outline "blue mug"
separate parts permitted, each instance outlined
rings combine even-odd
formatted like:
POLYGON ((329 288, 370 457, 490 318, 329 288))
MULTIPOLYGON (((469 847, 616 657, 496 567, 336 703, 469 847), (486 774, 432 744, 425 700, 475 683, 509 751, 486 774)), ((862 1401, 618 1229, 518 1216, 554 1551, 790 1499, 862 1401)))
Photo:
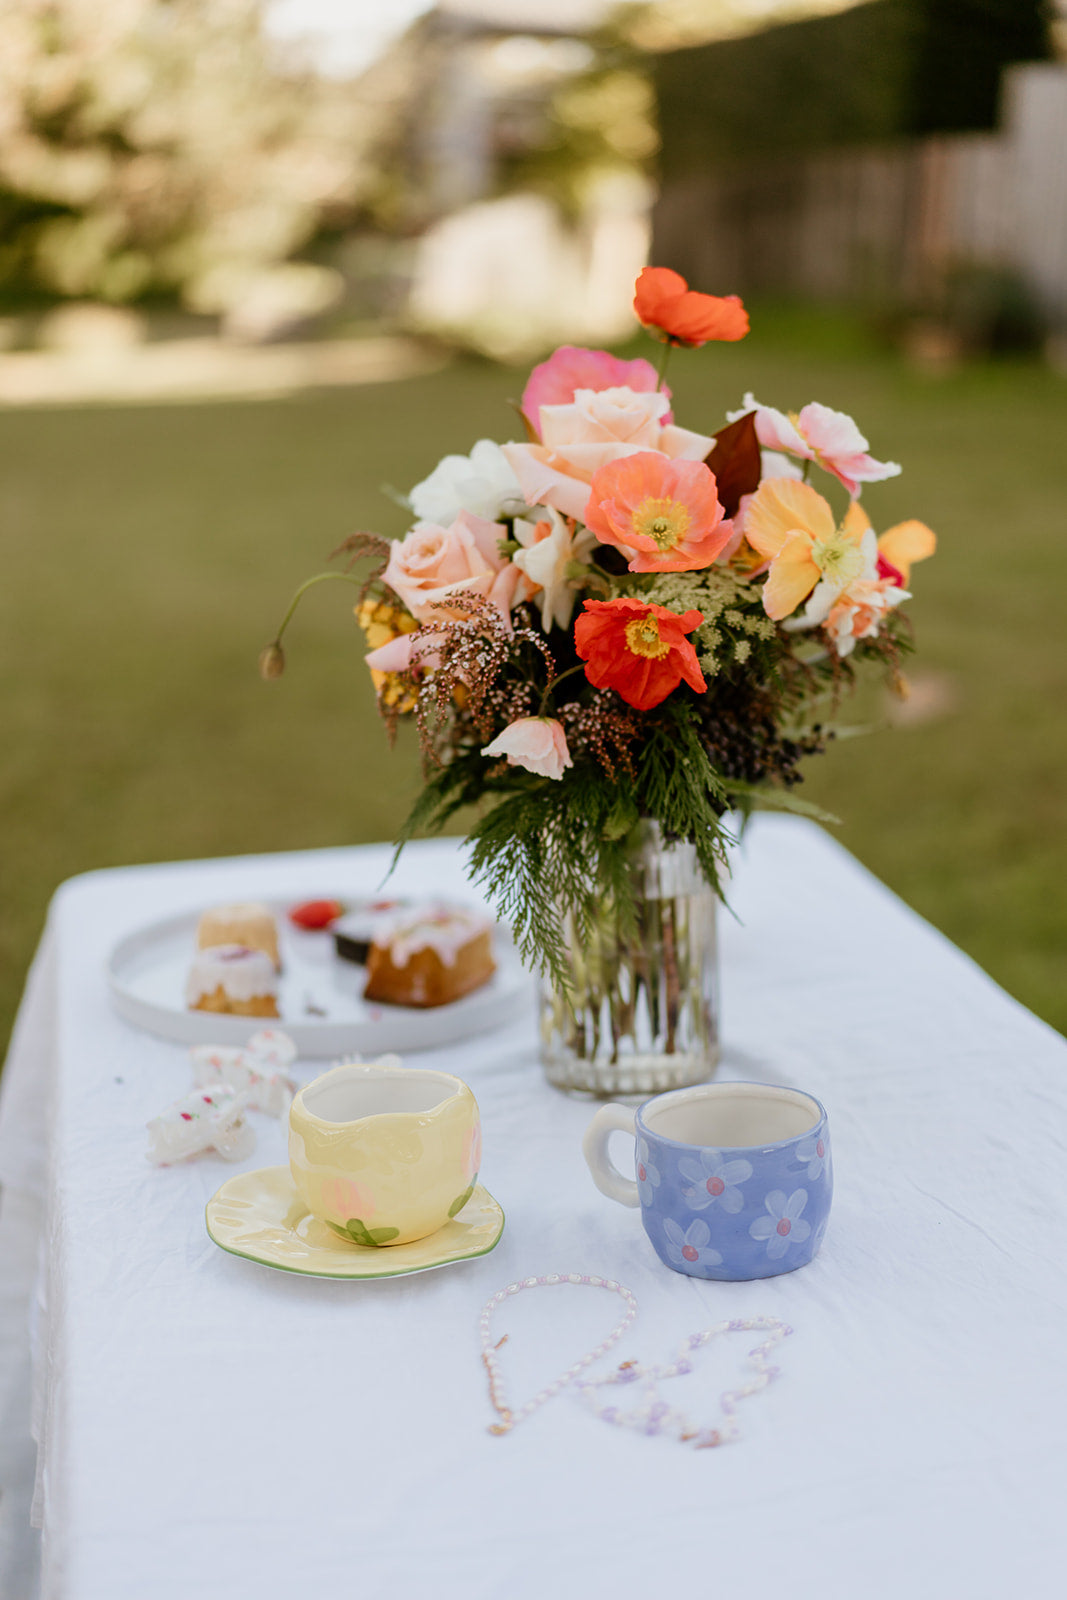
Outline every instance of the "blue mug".
POLYGON ((583 1151, 596 1185, 607 1197, 641 1210, 643 1226, 660 1260, 673 1270, 698 1278, 738 1281, 770 1277, 806 1265, 818 1252, 827 1227, 832 1195, 832 1174, 827 1115, 815 1097, 791 1088, 745 1083, 718 1083, 680 1089, 654 1097, 636 1111, 613 1103, 599 1109, 584 1138, 583 1151), (635 1135, 635 1181, 622 1176, 609 1157, 608 1142, 617 1130, 635 1135))

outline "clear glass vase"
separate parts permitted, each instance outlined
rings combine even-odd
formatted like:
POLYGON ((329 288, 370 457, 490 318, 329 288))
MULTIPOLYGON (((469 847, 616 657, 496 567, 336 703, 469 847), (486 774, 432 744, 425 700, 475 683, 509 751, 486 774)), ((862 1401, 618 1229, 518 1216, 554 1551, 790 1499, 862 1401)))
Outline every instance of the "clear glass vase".
POLYGON ((630 860, 638 911, 636 933, 624 937, 611 902, 605 904, 587 940, 580 941, 569 918, 565 924, 573 981, 569 993, 545 977, 541 991, 541 1057, 549 1082, 562 1089, 603 1097, 652 1094, 709 1079, 718 1063, 716 895, 703 876, 692 844, 664 844, 656 823, 644 821, 638 829, 630 860))

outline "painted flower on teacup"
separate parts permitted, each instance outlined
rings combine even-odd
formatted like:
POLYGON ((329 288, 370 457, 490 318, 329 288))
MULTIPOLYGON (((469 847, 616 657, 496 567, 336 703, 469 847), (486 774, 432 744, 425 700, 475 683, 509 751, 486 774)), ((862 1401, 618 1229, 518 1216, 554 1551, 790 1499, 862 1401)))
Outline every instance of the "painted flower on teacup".
POLYGON ((784 1256, 791 1245, 804 1243, 810 1235, 810 1224, 801 1218, 808 1199, 808 1191, 798 1188, 787 1197, 782 1190, 771 1191, 765 1198, 764 1203, 767 1215, 759 1217, 750 1224, 750 1236, 754 1239, 767 1242, 767 1257, 772 1260, 779 1260, 784 1256))
POLYGON ((350 1218, 368 1220, 375 1214, 376 1208, 372 1191, 367 1185, 346 1178, 332 1178, 324 1181, 321 1190, 322 1206, 327 1210, 335 1214, 345 1222, 350 1218))
POLYGON ((713 1266, 720 1265, 723 1259, 720 1253, 709 1246, 711 1234, 707 1223, 698 1218, 685 1231, 673 1218, 665 1218, 664 1223, 665 1247, 669 1260, 680 1267, 684 1264, 713 1266))
POLYGON ((654 1191, 660 1185, 661 1179, 659 1171, 651 1161, 649 1147, 645 1140, 639 1139, 637 1149, 637 1160, 636 1173, 640 1199, 643 1205, 651 1206, 654 1199, 654 1191))
POLYGON ((480 1121, 476 1120, 464 1136, 462 1155, 463 1165, 465 1174, 472 1186, 475 1181, 480 1169, 482 1150, 482 1138, 480 1121))
POLYGON ((810 1182, 820 1178, 828 1158, 826 1145, 823 1136, 813 1136, 799 1142, 796 1147, 795 1156, 800 1166, 805 1169, 805 1175, 810 1182))
POLYGON ((703 1210, 716 1203, 727 1213, 736 1214, 741 1211, 744 1201, 738 1185, 752 1176, 752 1165, 741 1157, 726 1162, 719 1151, 707 1148, 701 1149, 695 1157, 681 1157, 678 1163, 679 1172, 694 1186, 684 1191, 684 1197, 691 1210, 703 1210))

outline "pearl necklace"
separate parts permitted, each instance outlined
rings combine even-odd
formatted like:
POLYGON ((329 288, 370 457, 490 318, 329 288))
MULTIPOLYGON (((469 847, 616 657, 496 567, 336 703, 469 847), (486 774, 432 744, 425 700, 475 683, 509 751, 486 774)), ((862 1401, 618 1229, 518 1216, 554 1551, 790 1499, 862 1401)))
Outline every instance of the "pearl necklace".
POLYGON ((503 1436, 569 1385, 574 1385, 584 1402, 601 1418, 616 1425, 634 1428, 649 1436, 668 1434, 701 1450, 735 1441, 739 1435, 735 1414, 738 1401, 764 1389, 780 1372, 767 1361, 772 1349, 794 1330, 778 1319, 764 1316, 724 1321, 685 1339, 673 1364, 645 1365, 629 1360, 607 1376, 577 1381, 581 1373, 617 1343, 636 1318, 638 1306, 632 1291, 615 1281, 594 1275, 550 1274, 517 1281, 494 1294, 482 1309, 479 1326, 483 1362, 488 1378, 491 1404, 501 1420, 489 1426, 489 1433, 503 1436), (510 1297, 527 1289, 570 1284, 604 1289, 619 1296, 626 1306, 623 1316, 607 1337, 516 1411, 507 1405, 496 1353, 508 1339, 507 1334, 494 1344, 490 1332, 493 1312, 510 1297), (765 1331, 770 1336, 750 1351, 747 1358, 756 1376, 720 1396, 721 1424, 713 1429, 692 1425, 686 1414, 659 1398, 659 1381, 693 1372, 690 1356, 719 1335, 742 1331, 765 1331), (599 1404, 597 1391, 605 1386, 641 1384, 643 1402, 631 1409, 599 1404))
POLYGON ((607 1280, 595 1275, 549 1274, 512 1283, 492 1296, 483 1309, 479 1325, 482 1349, 482 1360, 488 1376, 491 1402, 501 1421, 490 1426, 488 1431, 496 1436, 505 1434, 572 1382, 590 1364, 604 1355, 615 1345, 632 1323, 637 1313, 637 1302, 631 1291, 613 1280, 607 1280), (529 1288, 561 1285, 572 1284, 605 1289, 618 1295, 625 1302, 625 1313, 606 1339, 567 1369, 564 1373, 516 1411, 512 1411, 506 1403, 496 1353, 508 1336, 493 1344, 490 1337, 490 1322, 494 1310, 511 1296, 529 1288))
POLYGON ((735 1441, 740 1436, 735 1414, 737 1402, 764 1389, 780 1372, 767 1359, 776 1345, 793 1332, 792 1328, 774 1317, 759 1316, 722 1322, 685 1339, 673 1364, 645 1366, 633 1361, 622 1363, 616 1371, 604 1377, 586 1379, 576 1386, 583 1399, 603 1420, 637 1430, 649 1436, 668 1434, 699 1449, 712 1448, 735 1441), (747 1358, 756 1375, 751 1380, 720 1395, 721 1424, 717 1427, 698 1427, 680 1409, 671 1406, 660 1397, 659 1381, 693 1372, 690 1354, 724 1333, 768 1330, 769 1337, 750 1351, 747 1358), (643 1390, 642 1403, 627 1411, 615 1405, 600 1406, 596 1391, 605 1386, 640 1383, 643 1390))

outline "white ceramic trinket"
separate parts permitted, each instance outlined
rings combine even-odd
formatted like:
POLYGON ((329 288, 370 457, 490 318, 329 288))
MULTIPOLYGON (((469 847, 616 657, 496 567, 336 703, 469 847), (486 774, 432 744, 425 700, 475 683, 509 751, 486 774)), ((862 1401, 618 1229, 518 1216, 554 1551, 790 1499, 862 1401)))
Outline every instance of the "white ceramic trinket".
POLYGON ((298 1084, 284 1071, 296 1059, 296 1048, 289 1036, 280 1030, 266 1029, 254 1034, 245 1047, 197 1046, 190 1051, 194 1081, 198 1085, 224 1084, 243 1096, 249 1109, 278 1118, 286 1114, 298 1084))
POLYGON ((201 1087, 189 1092, 146 1125, 151 1140, 147 1157, 154 1165, 163 1166, 186 1160, 208 1151, 215 1151, 226 1160, 239 1161, 251 1154, 255 1147, 255 1134, 244 1118, 248 1103, 246 1094, 239 1094, 226 1084, 220 1083, 207 1088, 201 1087))

